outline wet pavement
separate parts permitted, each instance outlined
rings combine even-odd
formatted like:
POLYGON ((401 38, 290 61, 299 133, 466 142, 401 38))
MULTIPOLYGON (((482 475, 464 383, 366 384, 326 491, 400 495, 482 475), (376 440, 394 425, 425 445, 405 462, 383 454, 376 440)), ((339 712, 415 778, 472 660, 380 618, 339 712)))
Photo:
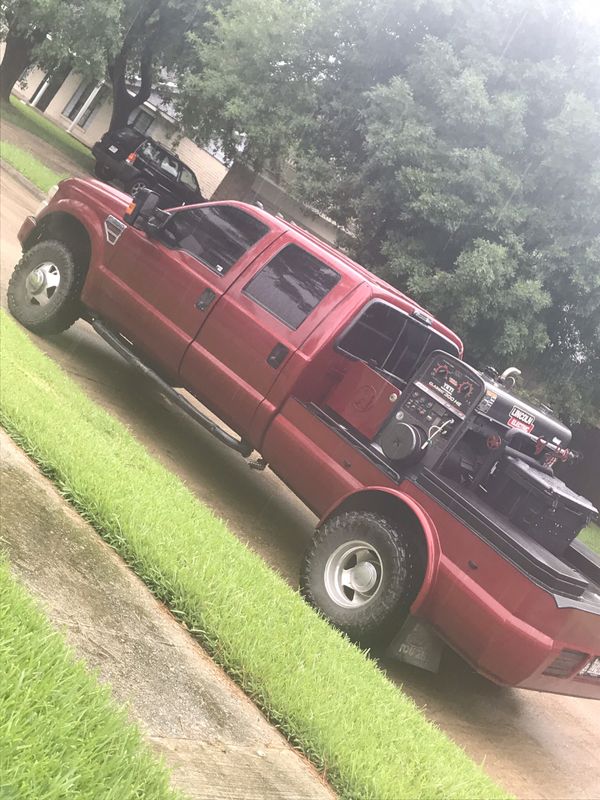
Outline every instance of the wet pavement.
POLYGON ((163 757, 172 770, 172 782, 194 800, 213 798, 233 799, 332 800, 334 796, 316 772, 263 717, 247 697, 223 674, 110 548, 68 505, 21 451, 0 431, 0 473, 1 507, 0 546, 7 551, 12 570, 42 606, 54 625, 62 629, 78 655, 111 686, 114 697, 129 708, 130 717, 138 723, 155 751, 163 757))
MULTIPOLYGON (((54 359, 96 400, 122 420, 156 457, 185 481, 194 493, 228 521, 231 529, 292 583, 296 585, 301 557, 312 533, 315 518, 268 469, 263 474, 249 470, 242 458, 216 441, 175 408, 170 407, 83 323, 77 323, 71 330, 59 336, 35 342, 54 359)), ((500 688, 480 678, 452 654, 444 660, 440 675, 431 675, 397 663, 385 665, 388 676, 414 698, 428 716, 469 753, 501 785, 523 800, 571 798, 578 800, 600 800, 600 760, 596 754, 600 736, 600 702, 500 688)), ((15 233, 25 215, 38 205, 20 185, 5 174, 1 174, 1 278, 3 306, 7 279, 20 253, 15 233)))

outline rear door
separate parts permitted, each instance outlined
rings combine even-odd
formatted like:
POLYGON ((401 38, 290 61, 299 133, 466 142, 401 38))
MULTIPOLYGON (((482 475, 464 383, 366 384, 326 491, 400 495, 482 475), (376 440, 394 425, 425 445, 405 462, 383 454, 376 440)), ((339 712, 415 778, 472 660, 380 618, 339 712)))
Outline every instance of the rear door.
POLYGON ((265 247, 280 235, 281 230, 272 230, 262 221, 239 207, 226 204, 216 204, 177 211, 170 219, 161 235, 160 241, 133 227, 127 226, 114 246, 110 249, 103 279, 96 284, 92 307, 122 332, 155 364, 171 375, 176 375, 185 351, 222 295, 265 247))
POLYGON ((355 285, 355 281, 337 265, 335 257, 324 257, 318 245, 313 245, 300 234, 289 230, 262 253, 255 263, 239 277, 219 302, 183 358, 180 380, 243 436, 251 432, 254 414, 293 355, 309 335, 355 285))

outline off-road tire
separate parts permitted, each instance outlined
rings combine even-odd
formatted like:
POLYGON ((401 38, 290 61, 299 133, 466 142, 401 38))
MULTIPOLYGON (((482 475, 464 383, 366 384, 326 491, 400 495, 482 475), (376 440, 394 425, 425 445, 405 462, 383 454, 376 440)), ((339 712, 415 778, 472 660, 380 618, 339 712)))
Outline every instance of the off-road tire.
POLYGON ((45 335, 57 334, 67 329, 79 318, 81 311, 80 296, 87 270, 86 266, 77 263, 67 246, 58 240, 44 240, 36 244, 24 253, 21 259, 15 267, 8 285, 7 295, 8 307, 12 315, 23 325, 36 334, 45 335), (59 283, 52 295, 45 305, 34 305, 28 296, 26 285, 27 277, 44 263, 50 263, 56 266, 60 277, 59 283))
POLYGON ((419 558, 414 541, 408 531, 385 516, 370 512, 351 511, 329 518, 316 532, 311 545, 304 556, 300 582, 301 593, 309 604, 321 611, 332 624, 349 635, 354 640, 368 646, 375 645, 388 638, 400 624, 418 590, 421 571, 419 558), (365 604, 357 608, 347 608, 337 603, 326 587, 325 574, 329 560, 343 545, 356 540, 363 541, 373 546, 381 560, 382 570, 379 585, 373 597, 365 604))

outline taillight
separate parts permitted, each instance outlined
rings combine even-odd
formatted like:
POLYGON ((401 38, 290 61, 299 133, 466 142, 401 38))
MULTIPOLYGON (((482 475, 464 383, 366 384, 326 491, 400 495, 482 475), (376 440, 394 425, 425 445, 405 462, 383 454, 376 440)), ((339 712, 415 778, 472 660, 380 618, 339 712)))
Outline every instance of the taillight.
POLYGON ((126 160, 129 164, 133 164, 137 158, 137 155, 135 151, 134 151, 127 156, 126 160))

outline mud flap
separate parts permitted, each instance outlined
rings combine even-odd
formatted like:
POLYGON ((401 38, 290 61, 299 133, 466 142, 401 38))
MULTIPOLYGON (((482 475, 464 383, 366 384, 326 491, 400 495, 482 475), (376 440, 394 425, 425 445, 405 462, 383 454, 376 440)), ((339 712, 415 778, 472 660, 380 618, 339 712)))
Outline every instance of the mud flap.
POLYGON ((403 662, 433 672, 438 672, 444 643, 438 636, 430 625, 409 615, 398 633, 389 645, 386 655, 403 662))

